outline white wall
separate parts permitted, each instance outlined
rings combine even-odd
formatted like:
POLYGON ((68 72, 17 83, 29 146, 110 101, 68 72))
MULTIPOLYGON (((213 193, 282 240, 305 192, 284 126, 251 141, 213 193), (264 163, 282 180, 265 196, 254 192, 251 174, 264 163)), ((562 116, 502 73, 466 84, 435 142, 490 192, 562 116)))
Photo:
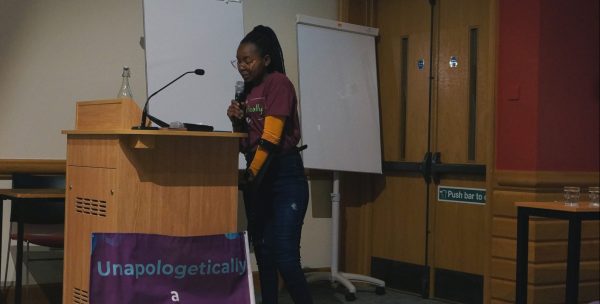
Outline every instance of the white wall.
POLYGON ((138 101, 145 99, 145 63, 144 52, 137 42, 143 34, 143 18, 141 1, 105 0, 101 1, 81 0, 46 1, 42 0, 0 0, 0 79, 0 158, 64 159, 66 151, 66 136, 60 134, 60 130, 73 128, 75 104, 76 100, 104 99, 116 97, 121 81, 122 65, 129 65, 133 75, 131 84, 134 96, 138 101))
MULTIPOLYGON (((66 152, 66 137, 60 134, 61 130, 74 128, 75 102, 79 100, 106 99, 115 97, 120 86, 122 65, 130 66, 132 73, 131 85, 137 104, 142 104, 146 97, 145 59, 143 50, 139 45, 139 39, 143 34, 142 0, 63 0, 59 1, 37 0, 0 0, 0 159, 64 159, 66 152)), ((337 19, 337 0, 244 0, 244 23, 246 33, 259 24, 271 26, 278 34, 284 52, 287 74, 297 88, 298 83, 295 15, 299 13, 325 18, 337 19)), ((303 264, 308 267, 329 267, 330 235, 330 218, 314 218, 310 208, 306 218, 302 244, 303 264)), ((318 181, 311 184, 311 204, 328 204, 330 183, 318 181)), ((10 187, 9 181, 0 181, 0 187, 10 187)), ((9 212, 4 208, 5 224, 9 212)), ((1 241, 6 244, 6 234, 1 241)))
MULTIPOLYGON (((72 0, 53 1, 37 0, 0 0, 0 159, 65 159, 66 149, 66 137, 59 131, 74 128, 75 101, 114 98, 120 88, 122 65, 129 65, 133 75, 131 85, 137 101, 145 99, 145 61, 144 52, 137 42, 143 34, 142 1, 103 0, 99 1, 86 0, 82 1, 72 0)), ((5 202, 3 226, 2 281, 4 273, 6 242, 8 228, 9 204, 5 202)), ((14 280, 14 270, 11 262, 8 280, 14 280)), ((10 187, 10 181, 1 181, 0 188, 10 187)))

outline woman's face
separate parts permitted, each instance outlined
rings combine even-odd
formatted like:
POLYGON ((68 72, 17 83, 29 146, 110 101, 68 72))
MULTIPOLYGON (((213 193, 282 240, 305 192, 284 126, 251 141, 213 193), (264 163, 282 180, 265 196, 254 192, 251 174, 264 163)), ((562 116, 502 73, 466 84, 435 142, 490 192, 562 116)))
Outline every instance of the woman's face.
POLYGON ((238 48, 236 57, 238 70, 244 81, 257 84, 262 82, 267 73, 267 68, 271 61, 269 55, 261 56, 255 44, 251 43, 242 43, 238 48))

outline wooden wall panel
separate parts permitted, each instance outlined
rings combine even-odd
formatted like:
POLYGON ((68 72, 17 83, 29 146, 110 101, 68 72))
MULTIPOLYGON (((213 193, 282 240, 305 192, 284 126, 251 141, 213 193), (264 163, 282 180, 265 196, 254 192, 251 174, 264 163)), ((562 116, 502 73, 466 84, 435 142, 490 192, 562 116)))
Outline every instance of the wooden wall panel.
MULTIPOLYGON (((598 172, 542 172, 496 171, 494 178, 492 201, 492 223, 490 261, 490 296, 492 303, 513 302, 515 294, 516 218, 516 208, 513 204, 518 201, 555 201, 560 205, 562 200, 562 186, 567 185, 577 185, 585 188, 598 183, 598 172)), ((529 241, 528 303, 562 303, 564 299, 568 227, 566 221, 543 218, 531 218, 530 222, 529 241)), ((582 225, 581 267, 580 274, 580 301, 590 301, 599 298, 598 287, 600 283, 600 223, 596 221, 584 221, 582 225)))
MULTIPOLYGON (((536 241, 567 240, 568 234, 568 224, 566 220, 555 220, 540 218, 530 219, 529 234, 529 241, 536 241)), ((512 238, 516 236, 517 227, 516 218, 494 217, 492 225, 492 235, 498 237, 512 238)), ((597 221, 582 221, 582 240, 589 239, 596 239, 599 231, 600 231, 600 223, 597 221)))
POLYGON ((492 193, 493 205, 491 206, 493 217, 507 217, 516 218, 517 212, 514 203, 518 201, 554 201, 562 199, 562 194, 558 192, 546 192, 533 189, 526 189, 513 190, 513 189, 508 190, 504 189, 494 189, 492 193))
MULTIPOLYGON (((566 263, 555 263, 535 264, 531 263, 528 267, 528 282, 535 282, 539 284, 554 284, 565 283, 566 263)), ((495 278, 514 281, 516 265, 514 259, 492 258, 491 268, 495 278)), ((582 261, 580 267, 580 278, 581 282, 596 281, 599 279, 600 271, 600 263, 596 260, 594 261, 582 261)))
MULTIPOLYGON (((566 261, 567 253, 567 241, 547 241, 545 242, 529 242, 529 261, 533 263, 547 263, 562 262, 566 261)), ((501 258, 512 259, 514 260, 516 255, 516 240, 503 238, 494 237, 492 240, 492 256, 501 258)), ((581 261, 590 261, 597 260, 599 256, 599 240, 597 239, 586 240, 582 240, 581 247, 581 261)))
POLYGON ((503 189, 517 188, 518 189, 537 189, 537 191, 547 191, 560 190, 564 185, 581 186, 597 185, 600 180, 600 172, 573 172, 551 171, 524 171, 502 170, 495 173, 494 178, 495 184, 503 189))

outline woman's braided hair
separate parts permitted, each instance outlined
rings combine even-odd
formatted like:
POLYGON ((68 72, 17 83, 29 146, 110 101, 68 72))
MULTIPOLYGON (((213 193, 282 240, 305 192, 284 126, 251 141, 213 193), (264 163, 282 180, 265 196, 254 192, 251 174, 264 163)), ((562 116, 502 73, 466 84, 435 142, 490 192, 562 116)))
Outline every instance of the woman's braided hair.
POLYGON ((271 63, 267 68, 268 73, 275 71, 285 74, 284 58, 280 44, 276 35, 273 30, 269 27, 261 25, 258 25, 241 40, 240 44, 247 43, 251 43, 256 46, 261 56, 269 55, 271 59, 271 63))

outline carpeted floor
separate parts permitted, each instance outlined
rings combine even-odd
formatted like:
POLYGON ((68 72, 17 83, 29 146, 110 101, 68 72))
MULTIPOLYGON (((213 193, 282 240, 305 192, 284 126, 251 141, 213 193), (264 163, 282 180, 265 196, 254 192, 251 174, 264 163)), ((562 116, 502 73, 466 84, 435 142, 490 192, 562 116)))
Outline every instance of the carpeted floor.
MULTIPOLYGON (((336 287, 332 287, 331 283, 322 281, 309 284, 315 304, 404 304, 439 304, 444 302, 435 301, 428 299, 423 299, 419 296, 388 289, 384 295, 377 295, 373 286, 365 284, 356 284, 357 289, 356 300, 352 301, 345 301, 345 295, 346 291, 341 284, 336 287)), ((61 304, 62 278, 60 270, 62 269, 62 261, 46 261, 43 263, 32 263, 30 268, 32 277, 36 282, 46 282, 47 284, 25 286, 23 296, 23 304, 61 304), (50 278, 48 273, 56 275, 54 278, 50 278), (49 265, 57 265, 50 267, 49 265)), ((280 304, 294 304, 284 288, 280 296, 280 304)), ((3 295, 8 298, 8 303, 12 303, 12 287, 9 292, 3 295)), ((260 304, 260 295, 257 295, 257 304, 260 304)))
MULTIPOLYGON (((357 286, 356 301, 345 301, 345 291, 342 287, 334 288, 327 282, 310 283, 311 290, 315 304, 415 304, 439 304, 444 302, 423 299, 418 296, 387 289, 385 295, 376 295, 373 287, 367 286, 357 286)), ((57 304, 62 303, 61 298, 62 284, 56 284, 52 285, 33 285, 24 287, 23 304, 57 304)), ((294 304, 290 297, 284 290, 280 297, 280 304, 294 304)), ((7 294, 5 294, 6 303, 13 303, 12 287, 7 294)), ((258 295, 256 304, 260 304, 260 295, 258 295)))
MULTIPOLYGON (((423 304, 438 304, 443 302, 436 301, 428 299, 423 299, 418 296, 387 289, 385 295, 377 295, 375 292, 375 288, 367 285, 356 285, 357 289, 356 300, 352 301, 345 301, 345 289, 340 285, 335 288, 328 282, 317 282, 310 285, 311 290, 315 304, 339 304, 343 303, 354 304, 408 304, 416 303, 423 304)), ((280 304, 294 304, 290 297, 284 290, 280 297, 280 304)), ((259 295, 257 303, 260 303, 260 297, 259 295)))

